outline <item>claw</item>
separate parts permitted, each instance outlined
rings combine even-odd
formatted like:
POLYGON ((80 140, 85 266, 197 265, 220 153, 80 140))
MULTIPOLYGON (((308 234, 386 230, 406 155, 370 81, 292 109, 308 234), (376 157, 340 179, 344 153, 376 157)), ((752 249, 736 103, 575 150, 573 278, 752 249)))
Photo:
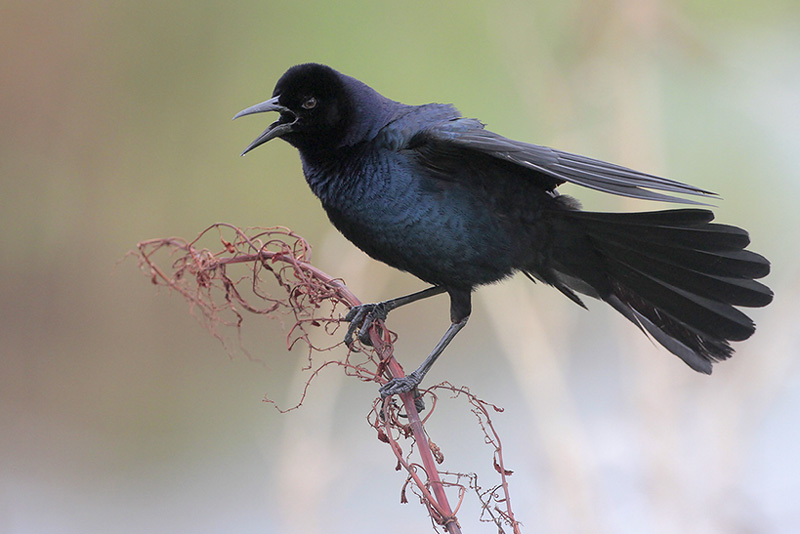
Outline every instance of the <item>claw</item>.
POLYGON ((415 389, 421 381, 422 377, 415 371, 404 377, 394 378, 379 388, 380 393, 382 398, 397 394, 409 392, 415 389))
POLYGON ((413 372, 406 376, 398 378, 394 378, 379 388, 380 396, 384 398, 394 395, 414 391, 414 400, 417 411, 421 413, 425 410, 425 404, 422 395, 418 392, 417 388, 422 379, 418 373, 413 372))
POLYGON ((367 311, 361 306, 357 306, 350 309, 348 313, 343 320, 350 323, 346 332, 344 339, 345 344, 348 348, 352 348, 353 340, 353 334, 354 332, 364 320, 367 311))
POLYGON ((358 328, 358 338, 362 344, 371 346, 372 344, 369 335, 369 329, 376 320, 384 320, 388 313, 381 302, 376 304, 364 304, 352 307, 343 320, 349 322, 350 324, 345 335, 344 341, 348 348, 352 348, 353 338, 354 333, 358 328))
POLYGON ((424 400, 422 395, 420 394, 419 394, 415 396, 414 400, 415 406, 418 412, 419 413, 423 412, 426 408, 424 400))

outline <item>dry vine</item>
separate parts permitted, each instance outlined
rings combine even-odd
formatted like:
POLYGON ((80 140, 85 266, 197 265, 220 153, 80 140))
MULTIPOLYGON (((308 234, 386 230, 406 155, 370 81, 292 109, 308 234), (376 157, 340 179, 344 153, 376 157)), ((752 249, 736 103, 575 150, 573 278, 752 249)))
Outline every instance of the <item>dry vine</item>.
MULTIPOLYGON (((287 336, 288 349, 303 343, 307 348, 309 377, 299 402, 284 413, 300 406, 313 379, 324 367, 339 366, 349 376, 381 384, 393 377, 403 376, 403 369, 393 357, 394 334, 378 321, 369 332, 373 347, 358 344, 341 359, 331 357, 316 365, 312 356, 344 345, 339 341, 325 347, 314 346, 309 336, 310 330, 322 328, 329 336, 336 333, 344 311, 362 302, 340 281, 310 264, 310 247, 305 240, 288 229, 279 227, 242 229, 220 222, 209 227, 191 242, 178 237, 142 241, 137 245, 140 268, 149 275, 153 283, 179 292, 190 304, 191 313, 231 352, 221 327, 233 328, 239 336, 246 312, 274 317, 289 310, 294 320, 287 336), (275 296, 264 288, 270 279, 276 282, 284 296, 275 296), (200 242, 216 235, 216 251, 201 247, 200 242), (156 260, 164 255, 173 258, 168 268, 162 268, 156 260), (233 266, 246 267, 246 275, 233 275, 233 266)), ((423 391, 430 407, 425 422, 434 414, 439 394, 448 393, 452 398, 466 398, 478 420, 487 444, 494 448, 493 466, 501 482, 485 491, 478 484, 477 475, 440 471, 436 466, 445 460, 440 449, 429 440, 411 393, 401 394, 402 409, 389 399, 385 402, 377 399, 368 417, 380 440, 390 445, 399 465, 408 475, 401 494, 401 502, 407 502, 408 489, 426 506, 433 523, 452 533, 460 532, 457 514, 468 490, 474 491, 482 504, 481 520, 495 523, 500 533, 509 526, 515 534, 521 531, 512 511, 507 477, 512 473, 504 467, 501 443, 490 418, 490 412, 503 410, 480 399, 465 388, 442 383, 423 391), (444 488, 455 488, 458 499, 455 507, 450 504, 444 488), (415 447, 422 464, 410 460, 415 447), (408 443, 406 453, 401 443, 408 443)))

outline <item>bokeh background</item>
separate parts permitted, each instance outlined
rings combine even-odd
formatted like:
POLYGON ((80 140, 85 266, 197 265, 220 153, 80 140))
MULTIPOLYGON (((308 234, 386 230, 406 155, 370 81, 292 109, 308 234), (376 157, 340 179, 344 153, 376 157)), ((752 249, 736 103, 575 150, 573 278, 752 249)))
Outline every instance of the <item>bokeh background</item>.
MULTIPOLYGON (((155 288, 126 254, 140 240, 176 235, 192 238, 210 223, 291 227, 313 243, 316 265, 345 279, 363 300, 374 301, 421 289, 422 283, 370 260, 334 232, 304 182, 295 150, 278 140, 242 158, 238 155, 272 118, 230 120, 236 111, 270 97, 274 82, 291 64, 318 60, 365 81, 387 96, 408 103, 451 102, 504 135, 601 158, 719 191, 718 219, 749 228, 755 249, 772 259, 775 303, 752 313, 760 330, 710 377, 700 376, 641 336, 626 320, 596 302, 585 313, 551 289, 519 279, 478 291, 472 320, 428 378, 452 381, 505 408, 493 421, 502 437, 515 510, 527 533, 794 533, 800 531, 800 343, 798 303, 800 296, 800 4, 794 0, 749 2, 643 0, 460 2, 61 2, 4 0, 0 10, 0 533, 172 532, 426 532, 431 528, 422 506, 398 504, 403 477, 364 419, 376 389, 333 371, 322 373, 302 408, 283 416, 260 400, 267 394, 287 406, 295 403, 304 380, 302 351, 287 352, 281 322, 248 317, 247 347, 254 359, 234 350, 232 356, 191 317, 181 297, 155 288)), ((455 401, 440 406, 427 428, 446 454, 446 470, 479 472, 484 488, 493 485, 491 456, 467 407, 455 401)), ((446 297, 394 312, 389 326, 401 336, 396 350, 407 368, 416 366, 448 324, 446 297)), ((592 209, 652 209, 660 207, 566 187, 592 209)), ((460 515, 465 532, 497 532, 491 524, 480 524, 474 498, 460 515)))

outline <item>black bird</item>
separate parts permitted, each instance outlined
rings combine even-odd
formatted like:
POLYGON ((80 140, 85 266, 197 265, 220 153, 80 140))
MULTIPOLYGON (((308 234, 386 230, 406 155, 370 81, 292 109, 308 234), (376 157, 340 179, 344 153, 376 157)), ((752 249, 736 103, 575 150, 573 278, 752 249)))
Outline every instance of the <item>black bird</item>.
POLYGON ((370 323, 398 307, 445 291, 450 297, 451 326, 421 366, 407 377, 390 381, 380 389, 383 396, 413 390, 453 337, 465 326, 471 311, 471 292, 478 286, 502 280, 517 272, 555 287, 579 306, 584 306, 578 293, 603 300, 698 372, 710 374, 714 362, 726 359, 734 352, 728 342, 748 339, 756 329, 750 318, 733 306, 763 307, 772 301, 771 289, 754 280, 768 275, 771 266, 765 258, 746 249, 750 239, 745 229, 714 223, 712 211, 697 208, 633 213, 598 213, 581 211, 578 201, 555 190, 566 181, 608 193, 647 200, 701 204, 658 191, 714 198, 715 193, 576 154, 511 140, 487 130, 477 119, 463 118, 454 106, 441 104, 407 105, 387 99, 360 81, 320 64, 303 64, 290 68, 277 82, 271 99, 241 111, 233 118, 272 110, 280 115, 241 155, 278 136, 299 149, 306 180, 331 220, 344 236, 373 258, 414 275, 433 286, 416 294, 351 309, 346 318, 351 323, 345 338, 349 345, 356 329, 364 342, 370 323))

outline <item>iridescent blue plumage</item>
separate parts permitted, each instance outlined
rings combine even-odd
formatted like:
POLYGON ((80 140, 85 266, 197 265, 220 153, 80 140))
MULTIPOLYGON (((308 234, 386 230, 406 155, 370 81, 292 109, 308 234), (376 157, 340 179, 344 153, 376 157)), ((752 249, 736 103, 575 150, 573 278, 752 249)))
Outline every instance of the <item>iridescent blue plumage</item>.
POLYGON ((278 111, 282 115, 248 149, 279 136, 299 149, 307 181, 333 223, 349 240, 372 257, 431 283, 435 288, 352 312, 353 328, 365 327, 395 307, 446 291, 451 299, 451 327, 423 365, 407 380, 391 384, 382 391, 387 394, 413 389, 442 350, 465 323, 470 313, 470 294, 477 286, 494 282, 518 272, 551 285, 582 306, 581 293, 605 301, 698 372, 711 373, 711 363, 731 356, 730 342, 748 338, 756 329, 748 317, 733 306, 763 307, 773 299, 770 289, 754 280, 769 273, 769 261, 745 248, 750 241, 744 229, 712 223, 713 213, 701 208, 625 214, 582 212, 574 199, 557 194, 556 187, 567 182, 609 193, 641 199, 698 204, 673 194, 712 198, 716 195, 703 189, 590 158, 505 138, 488 130, 476 119, 462 118, 454 106, 442 104, 410 106, 386 98, 359 81, 320 64, 305 64, 291 68, 278 82, 271 100, 242 112, 278 111))

